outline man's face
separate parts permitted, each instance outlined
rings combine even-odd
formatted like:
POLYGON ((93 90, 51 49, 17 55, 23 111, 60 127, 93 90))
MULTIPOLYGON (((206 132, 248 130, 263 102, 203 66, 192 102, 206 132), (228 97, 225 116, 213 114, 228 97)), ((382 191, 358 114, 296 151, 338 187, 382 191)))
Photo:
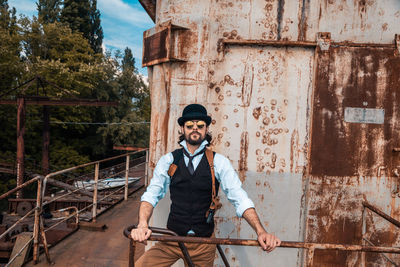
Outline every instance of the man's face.
POLYGON ((200 145, 203 141, 205 138, 208 128, 205 122, 200 120, 192 120, 184 122, 186 123, 182 127, 182 131, 184 135, 186 142, 187 142, 191 145, 200 145))

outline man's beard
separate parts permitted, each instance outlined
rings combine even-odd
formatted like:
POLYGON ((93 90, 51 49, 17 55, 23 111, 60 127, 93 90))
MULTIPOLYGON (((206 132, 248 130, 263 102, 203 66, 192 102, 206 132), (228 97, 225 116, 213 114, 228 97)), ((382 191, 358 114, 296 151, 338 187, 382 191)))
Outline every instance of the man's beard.
POLYGON ((204 141, 205 137, 206 136, 202 136, 199 132, 193 132, 188 135, 185 135, 185 140, 191 145, 195 145, 193 146, 199 145, 204 141), (192 134, 196 134, 195 133, 199 135, 200 136, 197 140, 193 140, 191 137, 192 134))

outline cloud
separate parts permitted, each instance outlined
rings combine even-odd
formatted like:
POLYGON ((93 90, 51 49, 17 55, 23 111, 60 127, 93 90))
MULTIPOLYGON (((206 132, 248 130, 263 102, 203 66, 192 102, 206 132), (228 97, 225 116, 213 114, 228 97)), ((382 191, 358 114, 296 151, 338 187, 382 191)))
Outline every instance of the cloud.
POLYGON ((143 9, 141 10, 133 6, 123 2, 122 0, 98 0, 97 6, 100 11, 102 15, 102 19, 112 19, 126 23, 131 24, 129 25, 142 28, 151 28, 154 24, 147 13, 143 9))
POLYGON ((103 41, 106 47, 109 48, 118 49, 122 51, 123 52, 127 46, 128 47, 132 50, 132 52, 134 57, 137 58, 141 58, 142 56, 142 47, 137 45, 132 45, 132 42, 126 41, 119 39, 104 39, 103 41))
POLYGON ((18 14, 23 14, 27 16, 30 16, 37 15, 37 7, 34 1, 33 3, 32 0, 9 0, 8 3, 10 7, 10 8, 15 7, 17 11, 18 14))

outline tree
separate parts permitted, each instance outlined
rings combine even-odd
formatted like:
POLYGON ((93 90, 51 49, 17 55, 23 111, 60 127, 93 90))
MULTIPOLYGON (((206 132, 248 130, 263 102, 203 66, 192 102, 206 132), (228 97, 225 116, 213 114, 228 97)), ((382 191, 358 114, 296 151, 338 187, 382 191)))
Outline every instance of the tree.
POLYGON ((103 137, 103 142, 109 140, 116 145, 127 144, 142 147, 148 147, 149 136, 150 104, 149 90, 138 73, 135 67, 135 61, 131 49, 126 48, 123 56, 119 53, 116 54, 116 60, 108 62, 113 62, 114 66, 117 70, 112 72, 119 74, 113 76, 115 80, 114 84, 114 94, 118 96, 119 103, 118 107, 112 108, 111 112, 105 114, 104 120, 118 124, 105 126, 98 128, 103 137))
MULTIPOLYGON (((60 98, 92 98, 97 85, 97 80, 103 80, 102 59, 101 55, 94 55, 88 41, 78 32, 72 32, 69 27, 58 22, 45 24, 36 19, 31 20, 25 19, 21 22, 21 28, 24 59, 26 73, 21 79, 29 80, 33 75, 37 75, 56 84, 57 87, 46 85, 41 95, 60 98)), ((74 106, 62 106, 58 107, 50 107, 50 120, 57 122, 69 122, 73 124, 51 124, 50 166, 54 169, 55 165, 60 168, 65 166, 65 157, 74 157, 68 162, 77 164, 86 162, 92 156, 86 142, 88 126, 78 123, 82 121, 92 122, 97 108, 86 108, 74 106)), ((41 106, 28 106, 27 115, 30 119, 27 123, 26 138, 26 156, 39 163, 41 159, 41 138, 41 106)), ((36 93, 36 87, 30 87, 23 94, 31 95, 36 93)))
POLYGON ((16 18, 15 13, 16 15, 16 9, 14 8, 13 7, 10 11, 9 8, 8 1, 6 0, 0 0, 0 28, 4 29, 8 29, 10 30, 15 29, 16 23, 16 18))
POLYGON ((91 31, 89 37, 89 42, 92 48, 95 53, 102 53, 102 43, 104 35, 103 34, 103 30, 101 26, 100 13, 98 9, 97 8, 97 0, 92 0, 90 11, 91 27, 91 31))
MULTIPOLYGON (((124 54, 94 53, 90 42, 81 31, 71 29, 69 24, 56 20, 51 22, 57 15, 47 17, 45 10, 53 4, 50 0, 39 2, 38 11, 42 12, 39 19, 15 18, 15 9, 10 9, 6 1, 0 0, 0 94, 14 100, 20 92, 12 89, 37 75, 57 85, 56 87, 45 85, 43 90, 39 85, 40 96, 60 98, 87 98, 105 101, 119 101, 118 107, 90 107, 64 106, 50 107, 50 121, 58 124, 51 124, 50 159, 51 171, 110 156, 120 153, 113 150, 113 145, 126 144, 141 146, 148 146, 150 111, 149 91, 135 67, 135 61, 131 50, 126 47, 124 54), (111 123, 99 126, 96 122, 111 123)), ((26 169, 36 173, 40 172, 41 158, 42 106, 28 105, 26 109, 26 131, 25 135, 26 169)), ((6 159, 15 159, 16 143, 16 106, 0 105, 0 125, 5 126, 0 133, 0 163, 6 159)), ((23 95, 35 95, 37 88, 33 86, 24 91, 23 95)), ((98 19, 98 28, 102 28, 98 19)), ((4 187, 0 181, 0 190, 4 187)))
POLYGON ((71 28, 73 32, 81 32, 85 38, 89 41, 93 51, 96 53, 101 53, 102 51, 103 30, 102 30, 100 18, 100 13, 97 7, 97 0, 64 0, 64 4, 61 13, 61 22, 66 23, 71 28))
POLYGON ((20 41, 21 40, 18 32, 19 28, 16 21, 16 12, 15 8, 9 9, 8 2, 3 0, 0 0, 0 69, 0 95, 6 92, 16 85, 16 82, 21 73, 22 65, 20 59, 20 54, 21 50, 20 41))
POLYGON ((46 24, 47 23, 53 23, 59 21, 60 17, 61 7, 60 8, 61 2, 60 0, 39 0, 37 4, 36 2, 37 7, 39 20, 46 24))
POLYGON ((133 56, 132 52, 130 48, 126 47, 124 52, 124 56, 121 63, 122 63, 122 67, 123 71, 128 71, 128 68, 132 68, 131 69, 130 71, 132 71, 136 72, 135 65, 135 60, 133 56))

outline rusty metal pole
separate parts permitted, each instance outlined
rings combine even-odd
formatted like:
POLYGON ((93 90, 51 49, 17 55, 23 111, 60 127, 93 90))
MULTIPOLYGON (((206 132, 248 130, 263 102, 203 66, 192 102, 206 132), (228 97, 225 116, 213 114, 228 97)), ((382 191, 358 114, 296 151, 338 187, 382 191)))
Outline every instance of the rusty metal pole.
MULTIPOLYGON (((25 99, 22 97, 18 97, 17 100, 17 104, 18 108, 17 117, 17 186, 20 186, 24 181, 24 145, 25 123, 25 99)), ((16 195, 17 200, 18 199, 23 198, 23 194, 22 191, 18 191, 16 195)))
POLYGON ((129 267, 133 267, 135 266, 134 259, 135 250, 136 246, 136 242, 131 239, 130 237, 130 241, 129 256, 129 267))
POLYGON ((226 267, 230 267, 230 265, 225 255, 225 254, 222 249, 220 245, 218 243, 216 246, 218 251, 220 255, 222 260, 224 263, 226 267))
POLYGON ((48 174, 49 172, 49 149, 50 137, 50 133, 49 128, 50 130, 49 123, 49 106, 43 106, 43 136, 42 157, 42 172, 44 176, 48 174))
POLYGON ((400 228, 400 221, 397 220, 393 218, 378 208, 365 201, 362 202, 363 206, 369 209, 386 220, 390 222, 400 228))
POLYGON ((41 217, 40 222, 40 233, 41 237, 45 252, 47 262, 50 264, 52 263, 51 261, 49 252, 48 247, 47 241, 44 229, 43 217, 42 219, 41 217))
POLYGON ((124 199, 125 201, 128 200, 128 188, 129 182, 128 184, 129 178, 129 163, 130 157, 128 154, 126 157, 126 162, 125 179, 125 184, 124 199))
POLYGON ((148 179, 148 172, 149 156, 149 149, 147 149, 146 152, 146 157, 145 172, 145 186, 147 187, 149 182, 148 179))
POLYGON ((37 193, 36 206, 34 222, 33 237, 33 258, 35 265, 38 261, 39 247, 39 237, 40 219, 42 200, 42 187, 43 179, 39 179, 38 182, 37 189, 37 193))
POLYGON ((95 179, 94 188, 93 199, 92 216, 92 222, 96 222, 97 210, 97 199, 98 185, 99 167, 99 163, 96 163, 95 166, 95 179))
MULTIPOLYGON (((367 211, 365 206, 363 206, 362 217, 362 244, 363 246, 366 245, 364 240, 366 237, 366 215, 367 211)), ((361 252, 361 266, 364 267, 365 267, 365 259, 366 255, 365 252, 361 252)))
POLYGON ((35 177, 19 186, 18 186, 15 188, 5 193, 0 196, 0 200, 1 200, 18 191, 30 184, 37 181, 37 180, 41 178, 37 176, 35 177))

